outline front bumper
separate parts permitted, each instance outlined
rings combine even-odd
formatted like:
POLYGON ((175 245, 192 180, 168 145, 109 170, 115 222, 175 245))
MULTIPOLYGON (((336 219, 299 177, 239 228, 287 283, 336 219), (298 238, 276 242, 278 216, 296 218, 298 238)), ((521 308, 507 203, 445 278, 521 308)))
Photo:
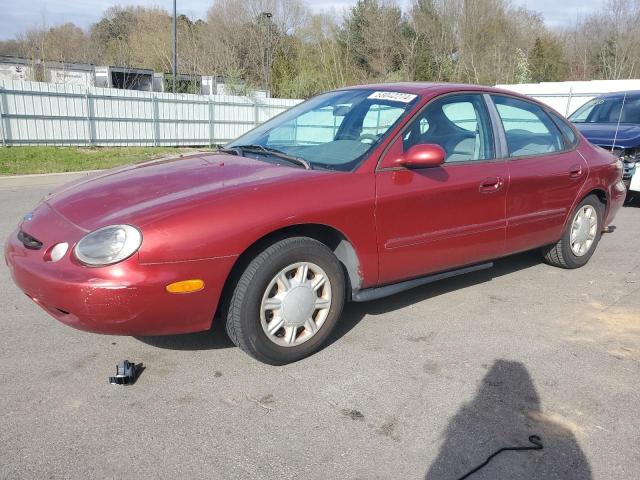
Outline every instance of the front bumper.
POLYGON ((106 267, 92 268, 80 265, 71 256, 72 245, 67 254, 58 262, 46 262, 43 255, 53 243, 45 241, 41 250, 28 250, 18 239, 16 230, 5 243, 5 260, 14 281, 21 290, 48 313, 61 322, 78 329, 98 333, 124 335, 155 335, 185 333, 210 329, 225 280, 235 261, 235 257, 227 257, 171 263, 140 264, 137 254, 120 263, 106 267), (182 294, 174 294, 166 292, 166 286, 171 283, 192 278, 204 279, 205 288, 197 292, 182 294))

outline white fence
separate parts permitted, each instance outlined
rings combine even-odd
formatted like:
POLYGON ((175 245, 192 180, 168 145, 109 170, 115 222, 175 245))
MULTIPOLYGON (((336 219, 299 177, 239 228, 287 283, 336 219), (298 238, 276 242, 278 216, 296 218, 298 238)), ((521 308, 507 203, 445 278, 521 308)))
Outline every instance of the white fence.
POLYGON ((582 81, 552 82, 546 82, 534 84, 521 84, 495 85, 498 87, 528 95, 539 100, 553 108, 563 115, 568 116, 589 100, 601 94, 620 91, 640 90, 640 79, 630 80, 604 80, 582 81))
POLYGON ((210 96, 146 92, 94 87, 84 87, 36 82, 4 80, 0 82, 0 139, 2 145, 152 146, 167 146, 190 145, 195 146, 223 144, 301 101, 292 99, 261 99, 249 97, 214 95, 210 96))

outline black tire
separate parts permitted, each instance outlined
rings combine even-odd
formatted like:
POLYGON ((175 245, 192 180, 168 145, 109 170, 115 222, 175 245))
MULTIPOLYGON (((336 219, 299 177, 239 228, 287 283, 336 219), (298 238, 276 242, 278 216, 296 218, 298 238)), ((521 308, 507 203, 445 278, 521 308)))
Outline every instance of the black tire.
POLYGON ((542 254, 545 262, 551 265, 568 269, 574 269, 584 266, 589 260, 595 251, 601 237, 603 226, 604 206, 596 195, 590 195, 583 199, 571 214, 562 237, 557 243, 547 246, 542 249, 542 254), (588 251, 581 256, 575 255, 571 248, 570 241, 571 230, 574 217, 579 210, 587 204, 593 207, 597 214, 597 228, 596 235, 588 251))
POLYGON ((274 365, 282 365, 300 360, 318 351, 332 332, 341 314, 345 299, 345 278, 342 266, 331 250, 319 241, 306 237, 292 237, 277 242, 265 249, 252 260, 241 275, 234 289, 227 308, 226 329, 231 340, 241 349, 261 362, 274 365), (332 299, 328 314, 323 324, 309 340, 296 346, 281 346, 270 340, 261 325, 260 311, 263 294, 271 281, 283 268, 298 262, 311 262, 323 269, 331 285, 332 299))

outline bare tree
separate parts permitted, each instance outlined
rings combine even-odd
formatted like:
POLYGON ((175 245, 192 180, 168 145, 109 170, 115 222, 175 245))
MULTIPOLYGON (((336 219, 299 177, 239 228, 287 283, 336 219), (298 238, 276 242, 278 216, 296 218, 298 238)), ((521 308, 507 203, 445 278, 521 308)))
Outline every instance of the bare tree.
MULTIPOLYGON (((376 81, 405 80, 457 81, 488 84, 560 79, 629 78, 640 74, 640 0, 608 0, 603 8, 570 26, 554 31, 548 28, 538 13, 515 5, 509 0, 413 0, 404 12, 396 0, 358 0, 353 7, 340 14, 312 14, 305 0, 213 0, 206 19, 191 19, 181 15, 178 20, 178 52, 181 73, 224 76, 245 86, 261 86, 281 95, 301 97, 349 84, 376 81)), ((136 7, 113 7, 106 10, 101 19, 86 31, 72 24, 31 29, 16 37, 14 41, 0 42, 0 52, 28 57, 36 64, 40 61, 83 62, 112 65, 145 67, 164 72, 171 70, 171 16, 164 9, 136 7)))

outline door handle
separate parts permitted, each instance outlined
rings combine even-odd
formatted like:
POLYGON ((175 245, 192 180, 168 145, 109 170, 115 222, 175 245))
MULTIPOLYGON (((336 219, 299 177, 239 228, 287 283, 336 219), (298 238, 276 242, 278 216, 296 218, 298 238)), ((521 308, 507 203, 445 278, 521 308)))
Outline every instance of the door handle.
POLYGON ((480 193, 492 193, 496 192, 500 190, 504 184, 504 179, 500 177, 490 177, 485 179, 480 183, 479 188, 480 193))
POLYGON ((578 178, 582 176, 583 171, 582 166, 578 165, 573 165, 575 166, 572 166, 569 173, 569 177, 572 178, 578 178))

